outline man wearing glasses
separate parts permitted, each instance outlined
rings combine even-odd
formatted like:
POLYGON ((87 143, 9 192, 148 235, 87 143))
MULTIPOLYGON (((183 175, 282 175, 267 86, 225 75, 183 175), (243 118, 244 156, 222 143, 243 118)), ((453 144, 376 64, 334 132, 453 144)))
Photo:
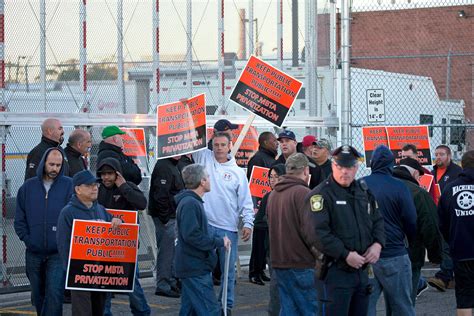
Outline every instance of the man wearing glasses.
POLYGON ((318 281, 316 283, 320 314, 335 315, 366 315, 371 291, 369 283, 369 265, 377 262, 385 240, 383 219, 380 214, 374 197, 369 191, 366 183, 360 180, 356 181, 355 176, 357 172, 359 155, 356 149, 347 145, 338 148, 333 152, 332 175, 310 192, 307 197, 305 206, 316 231, 315 240, 309 241, 310 245, 321 252, 317 266, 318 281))

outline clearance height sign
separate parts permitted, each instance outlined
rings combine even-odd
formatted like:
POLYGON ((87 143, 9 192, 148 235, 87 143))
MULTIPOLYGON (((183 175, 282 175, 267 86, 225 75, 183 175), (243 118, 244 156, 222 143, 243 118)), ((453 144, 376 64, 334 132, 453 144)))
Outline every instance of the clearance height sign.
POLYGON ((277 126, 281 127, 288 113, 302 86, 302 82, 280 71, 276 68, 252 55, 245 68, 242 72, 241 76, 232 93, 230 99, 250 111, 277 126))
POLYGON ((201 149, 207 147, 206 138, 206 120, 205 95, 202 94, 189 99, 183 99, 177 102, 167 104, 159 105, 157 113, 157 158, 160 159, 190 153, 201 149))
POLYGON ((116 229, 112 229, 111 224, 106 222, 74 220, 71 239, 70 252, 66 280, 66 289, 77 290, 98 291, 129 292, 133 291, 138 249, 139 226, 136 224, 122 224, 116 229))

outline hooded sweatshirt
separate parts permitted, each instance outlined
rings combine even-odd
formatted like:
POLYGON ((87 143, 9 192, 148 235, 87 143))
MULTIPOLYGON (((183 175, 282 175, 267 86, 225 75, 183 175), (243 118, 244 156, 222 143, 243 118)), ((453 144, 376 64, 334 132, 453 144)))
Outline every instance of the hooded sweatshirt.
POLYGON ((105 221, 110 222, 113 217, 105 209, 105 208, 96 201, 92 204, 91 208, 87 208, 74 194, 67 205, 61 211, 58 221, 58 228, 56 236, 59 253, 63 262, 64 268, 67 268, 71 239, 72 227, 74 219, 97 221, 105 221))
POLYGON ((393 177, 394 155, 387 147, 382 145, 376 148, 371 159, 371 165, 372 174, 364 178, 370 190, 375 197, 378 204, 380 213, 384 219, 384 224, 386 236, 386 242, 381 254, 383 258, 400 256, 407 254, 407 246, 405 238, 410 242, 415 240, 416 234, 416 226, 417 216, 412 194, 403 182, 393 177))
POLYGON ((283 269, 295 268, 305 269, 314 268, 315 260, 312 253, 307 245, 307 241, 315 239, 307 235, 315 232, 314 228, 309 230, 305 224, 310 222, 306 220, 305 197, 310 191, 305 181, 292 175, 284 175, 281 179, 275 186, 274 190, 269 194, 267 208, 270 242, 270 251, 272 267, 283 269))
POLYGON ((412 177, 410 173, 404 166, 394 168, 393 175, 404 182, 412 193, 417 213, 417 232, 415 241, 411 243, 409 249, 410 259, 412 263, 412 267, 423 267, 425 260, 425 247, 428 251, 428 257, 430 262, 438 263, 441 262, 441 235, 438 226, 438 218, 436 210, 436 205, 428 192, 419 186, 417 180, 412 177))
MULTIPOLYGON (((98 202, 106 208, 125 210, 142 210, 146 208, 147 204, 146 198, 139 188, 134 183, 127 181, 119 187, 115 184, 108 189, 105 185, 101 184, 99 188, 98 198, 98 202)), ((114 170, 122 173, 122 170, 119 161, 114 158, 104 158, 98 166, 97 170, 100 170, 105 164, 114 170)), ((100 174, 98 171, 97 175, 100 179, 100 174)))
POLYGON ((48 192, 46 190, 43 181, 43 174, 46 158, 54 149, 62 154, 62 152, 56 148, 48 148, 44 154, 36 170, 36 176, 27 180, 20 188, 17 195, 16 211, 14 225, 15 230, 20 239, 25 243, 27 250, 35 253, 48 254, 57 253, 56 234, 58 218, 61 210, 68 202, 73 193, 72 182, 71 178, 64 176, 64 166, 62 166, 58 174, 54 180, 48 192))
POLYGON ((123 177, 128 181, 130 181, 137 185, 139 185, 142 180, 141 171, 140 169, 134 161, 133 158, 125 155, 120 147, 102 141, 99 145, 99 149, 97 157, 97 165, 99 165, 103 159, 110 157, 117 159, 120 163, 123 171, 123 177))
POLYGON ((472 198, 474 191, 474 168, 465 168, 457 179, 447 184, 442 194, 438 205, 439 225, 442 235, 449 244, 450 248, 450 254, 455 261, 474 260, 474 237, 473 233, 474 229, 474 202, 472 198))
POLYGON ((226 230, 236 232, 238 231, 239 215, 241 216, 245 227, 252 228, 254 219, 253 201, 252 200, 247 179, 244 170, 237 165, 235 159, 229 156, 229 160, 221 164, 216 160, 213 151, 206 149, 193 153, 194 162, 205 165, 211 182, 211 191, 204 196, 204 207, 208 218, 209 224, 215 227, 226 230))
POLYGON ((190 190, 185 190, 178 194, 175 198, 177 205, 177 229, 178 235, 175 253, 175 260, 176 276, 180 278, 185 278, 198 276, 211 273, 217 262, 217 257, 215 251, 216 248, 224 246, 223 238, 214 237, 209 235, 207 217, 203 207, 203 201, 200 196, 190 190))

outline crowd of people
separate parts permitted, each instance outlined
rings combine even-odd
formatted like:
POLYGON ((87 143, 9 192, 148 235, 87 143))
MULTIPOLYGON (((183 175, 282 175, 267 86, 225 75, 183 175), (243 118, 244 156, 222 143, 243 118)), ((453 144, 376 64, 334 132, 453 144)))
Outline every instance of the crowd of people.
MULTIPOLYGON (((276 135, 269 131, 259 134, 259 149, 248 162, 246 173, 230 154, 232 147, 232 131, 238 126, 225 119, 217 121, 207 148, 190 154, 157 160, 152 173, 148 200, 138 186, 142 180, 141 171, 132 158, 124 154, 122 135, 126 133, 116 126, 107 126, 102 131, 95 175, 89 169, 87 157, 92 145, 90 132, 77 128, 70 134, 67 146, 63 150, 64 131, 60 121, 52 118, 43 121, 41 142, 28 154, 24 183, 18 191, 14 229, 26 247, 26 271, 31 287, 31 299, 38 315, 62 315, 63 302, 70 296, 73 315, 111 315, 112 293, 97 291, 64 290, 73 219, 111 222, 112 228, 120 227, 122 221, 108 213, 106 209, 141 211, 147 209, 154 222, 157 246, 155 295, 181 299, 180 315, 231 315, 236 303, 235 293, 239 235, 243 242, 253 239, 248 278, 251 283, 262 287, 270 281, 268 315, 376 315, 376 305, 383 292, 387 315, 415 315, 416 297, 430 285, 440 291, 455 287, 457 315, 471 315, 474 307, 474 192, 474 151, 468 151, 462 157, 460 166, 453 162, 450 146, 440 145, 435 149, 435 162, 432 172, 419 163, 417 147, 408 143, 402 150, 398 165, 392 151, 383 145, 376 148, 370 160, 371 175, 356 180, 362 154, 349 144, 333 149, 329 140, 307 134, 299 143, 294 132, 286 129, 276 135), (251 197, 249 182, 254 166, 269 168, 268 180, 271 190, 260 200, 251 197), (434 183, 440 186, 441 196, 420 186, 419 179, 423 174, 432 174, 434 183), (427 252, 428 261, 441 265, 439 270, 431 279, 420 276, 427 252), (216 284, 221 286, 217 298, 214 291, 216 284)), ((128 293, 132 315, 153 314, 138 279, 139 272, 137 264, 133 292, 128 293)))

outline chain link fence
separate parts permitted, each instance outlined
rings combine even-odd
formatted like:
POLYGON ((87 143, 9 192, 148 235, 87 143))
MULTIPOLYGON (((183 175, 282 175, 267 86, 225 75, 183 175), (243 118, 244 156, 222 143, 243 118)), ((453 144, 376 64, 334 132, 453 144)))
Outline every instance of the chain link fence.
MULTIPOLYGON (((453 159, 458 162, 465 151, 473 148, 472 127, 474 48, 472 44, 472 21, 465 16, 472 16, 474 9, 472 2, 462 1, 372 1, 354 0, 352 4, 351 43, 351 67, 352 136, 354 144, 362 151, 362 126, 406 126, 429 125, 432 158, 436 146, 443 144, 448 145, 453 153, 453 159)), ((369 174, 368 170, 362 169, 361 174, 369 174)))

